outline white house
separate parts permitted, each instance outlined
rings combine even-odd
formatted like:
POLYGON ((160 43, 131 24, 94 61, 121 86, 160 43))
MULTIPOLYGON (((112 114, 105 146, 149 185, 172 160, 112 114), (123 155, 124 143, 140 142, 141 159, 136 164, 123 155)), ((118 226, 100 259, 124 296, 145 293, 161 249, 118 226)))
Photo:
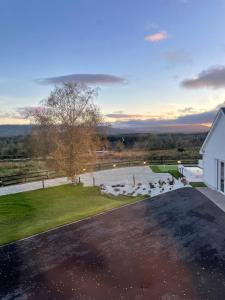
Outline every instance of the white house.
POLYGON ((201 148, 200 152, 203 156, 203 176, 205 184, 211 188, 216 190, 224 194, 225 194, 225 187, 224 183, 225 175, 225 108, 221 108, 218 112, 216 117, 208 134, 201 148))

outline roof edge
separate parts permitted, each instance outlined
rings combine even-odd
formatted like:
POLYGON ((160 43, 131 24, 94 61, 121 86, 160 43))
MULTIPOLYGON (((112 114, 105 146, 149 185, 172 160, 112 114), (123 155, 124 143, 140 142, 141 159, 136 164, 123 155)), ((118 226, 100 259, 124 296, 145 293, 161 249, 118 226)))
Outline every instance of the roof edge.
POLYGON ((222 111, 225 115, 225 107, 221 107, 220 110, 222 110, 222 111))
POLYGON ((221 114, 225 116, 225 107, 221 107, 218 111, 216 116, 208 133, 208 135, 207 135, 205 140, 200 150, 200 154, 204 154, 204 151, 207 144, 215 128, 219 118, 221 114))

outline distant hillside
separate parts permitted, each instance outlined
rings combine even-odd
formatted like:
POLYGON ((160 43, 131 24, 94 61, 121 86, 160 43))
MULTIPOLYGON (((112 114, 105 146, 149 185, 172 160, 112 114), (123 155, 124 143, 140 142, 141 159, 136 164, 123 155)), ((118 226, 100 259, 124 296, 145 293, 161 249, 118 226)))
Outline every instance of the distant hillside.
POLYGON ((109 134, 119 134, 138 133, 184 133, 188 134, 189 133, 204 133, 209 131, 209 127, 197 124, 192 124, 190 125, 176 125, 148 127, 129 127, 125 128, 119 127, 118 128, 112 127, 108 129, 109 134))
MULTIPOLYGON (((124 134, 135 133, 199 133, 206 132, 210 129, 209 128, 205 126, 196 124, 198 125, 173 125, 169 126, 153 127, 129 127, 125 128, 125 127, 122 128, 110 127, 106 129, 100 130, 110 135, 124 134)), ((32 128, 32 125, 0 125, 0 137, 9 137, 22 136, 26 135, 30 133, 32 128)))
POLYGON ((0 137, 11 137, 22 136, 26 135, 31 132, 32 126, 33 125, 0 125, 0 137))

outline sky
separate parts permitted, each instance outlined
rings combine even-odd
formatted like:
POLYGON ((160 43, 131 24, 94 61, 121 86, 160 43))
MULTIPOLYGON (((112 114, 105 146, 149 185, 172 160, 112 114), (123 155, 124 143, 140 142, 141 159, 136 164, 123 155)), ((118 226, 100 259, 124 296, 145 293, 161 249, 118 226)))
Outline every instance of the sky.
POLYGON ((210 124, 217 110, 225 101, 225 0, 38 0, 0 0, 0 124, 26 123, 19 113, 24 107, 38 106, 40 101, 48 96, 53 87, 65 81, 74 82, 83 82, 94 87, 99 87, 99 95, 95 101, 108 122, 115 122, 116 126, 129 126, 185 124, 210 124))

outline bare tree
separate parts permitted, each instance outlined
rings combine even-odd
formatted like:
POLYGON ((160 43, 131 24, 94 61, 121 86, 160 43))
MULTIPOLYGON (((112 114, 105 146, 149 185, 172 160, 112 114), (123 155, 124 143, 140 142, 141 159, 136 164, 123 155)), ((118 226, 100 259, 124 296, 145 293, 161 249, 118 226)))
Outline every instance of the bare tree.
POLYGON ((96 149, 98 145, 98 126, 101 121, 101 116, 98 107, 93 103, 93 99, 97 96, 97 90, 80 84, 65 83, 61 86, 55 87, 54 91, 52 91, 49 97, 41 102, 41 106, 37 108, 30 108, 26 109, 26 116, 34 121, 36 125, 33 134, 34 145, 36 146, 36 152, 41 156, 47 156, 49 166, 58 172, 62 172, 75 183, 78 176, 87 165, 94 162, 96 158, 96 149))

